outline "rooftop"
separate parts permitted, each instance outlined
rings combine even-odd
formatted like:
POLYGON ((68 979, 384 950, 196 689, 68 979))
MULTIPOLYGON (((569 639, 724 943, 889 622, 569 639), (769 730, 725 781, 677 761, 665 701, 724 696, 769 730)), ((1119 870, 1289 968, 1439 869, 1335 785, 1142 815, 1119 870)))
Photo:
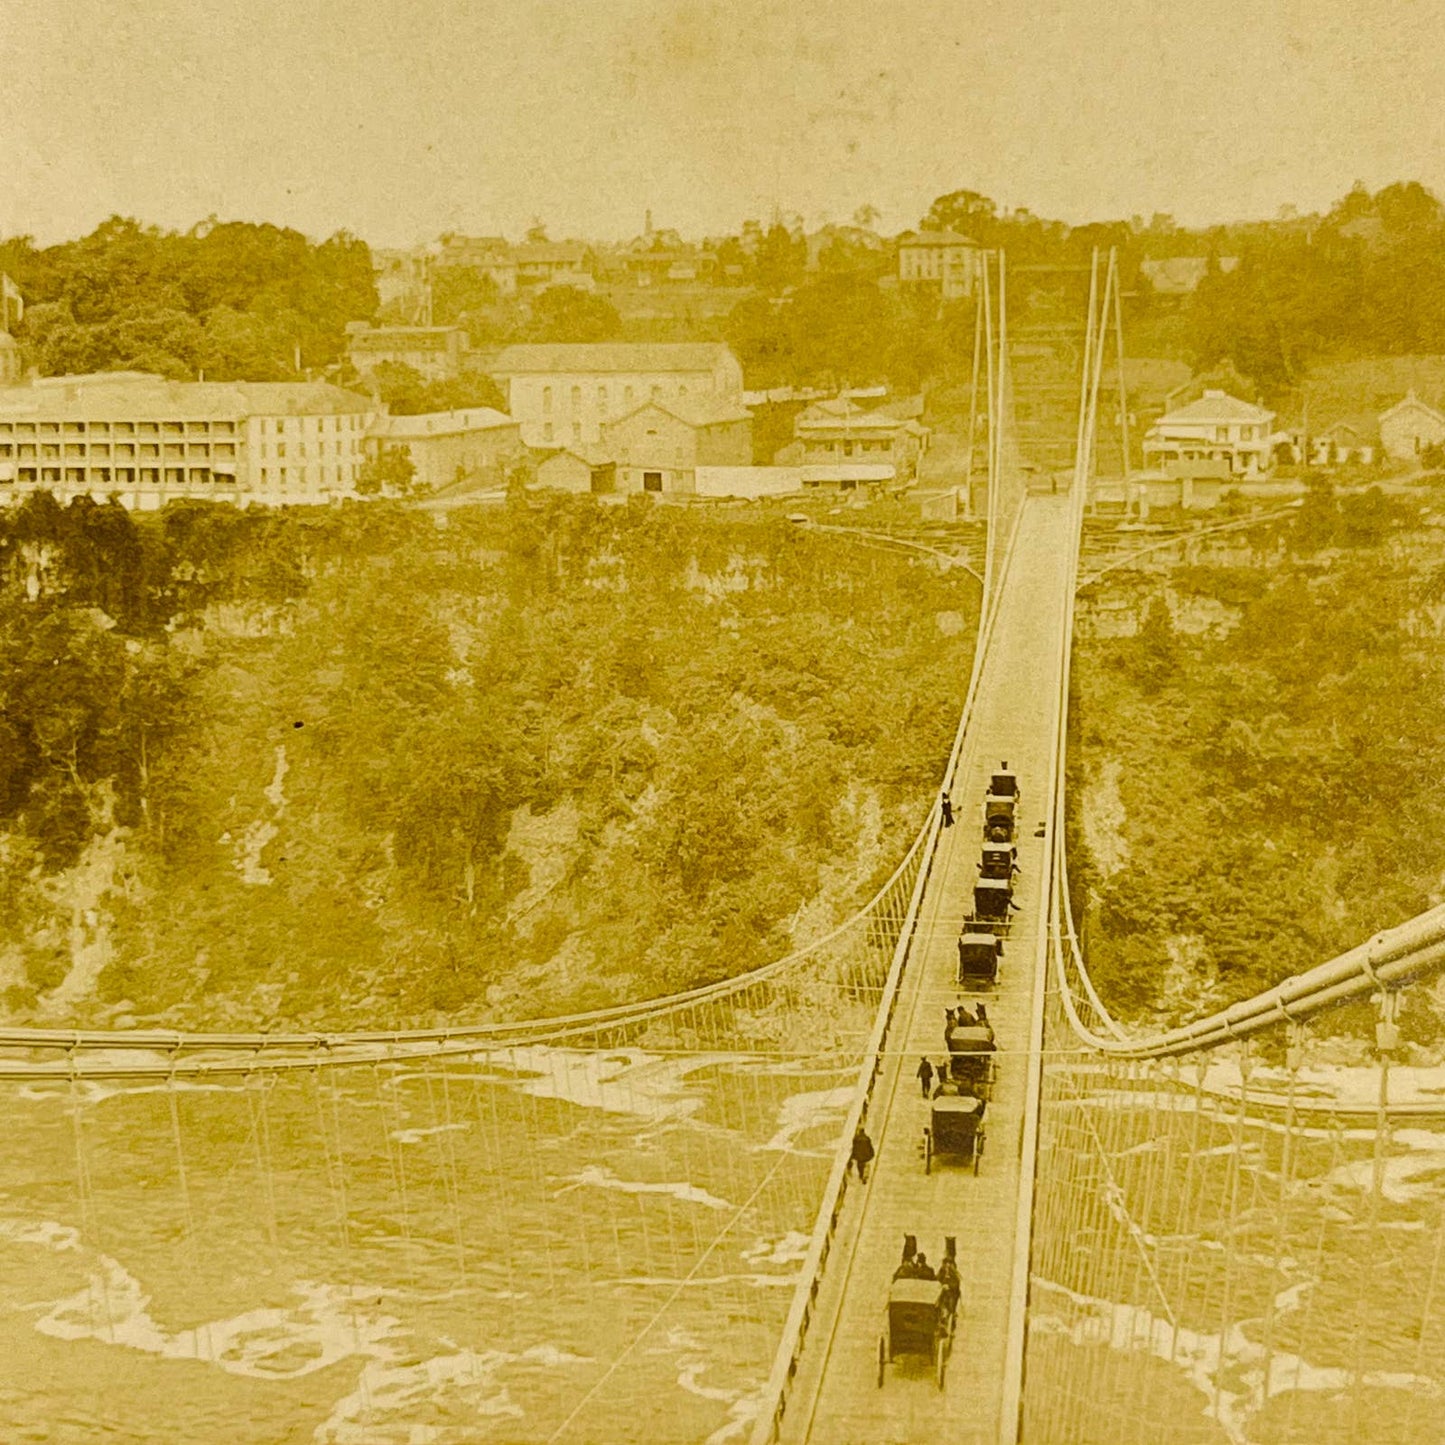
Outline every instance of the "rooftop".
POLYGON ((732 360, 730 349, 722 343, 607 343, 518 344, 503 348, 488 368, 493 374, 504 376, 527 374, 569 373, 636 373, 709 372, 719 365, 732 360))
POLYGON ((373 429, 378 436, 400 440, 405 440, 434 435, 451 435, 517 425, 513 418, 493 408, 482 407, 402 416, 390 415, 378 419, 373 429))
POLYGON ((850 429, 895 432, 908 429, 915 424, 906 419, 892 415, 885 409, 869 410, 846 398, 836 398, 812 404, 796 418, 795 427, 800 431, 850 429))
POLYGON ((969 238, 951 231, 924 230, 916 232, 904 232, 898 238, 898 247, 931 247, 962 246, 977 248, 979 243, 969 238))
POLYGON ((736 397, 700 395, 644 402, 605 424, 610 427, 650 410, 660 411, 691 426, 700 428, 752 420, 752 413, 736 397))
POLYGON ((26 386, 0 388, 0 414, 10 418, 57 420, 116 419, 199 420, 217 417, 239 419, 249 415, 301 415, 366 413, 375 409, 369 397, 326 383, 177 382, 150 373, 114 372, 40 379, 26 386))
POLYGON ((1225 423, 1238 422, 1260 424, 1268 424, 1274 419, 1275 413, 1230 395, 1220 390, 1206 390, 1199 399, 1161 416, 1154 425, 1161 427, 1176 424, 1225 423))

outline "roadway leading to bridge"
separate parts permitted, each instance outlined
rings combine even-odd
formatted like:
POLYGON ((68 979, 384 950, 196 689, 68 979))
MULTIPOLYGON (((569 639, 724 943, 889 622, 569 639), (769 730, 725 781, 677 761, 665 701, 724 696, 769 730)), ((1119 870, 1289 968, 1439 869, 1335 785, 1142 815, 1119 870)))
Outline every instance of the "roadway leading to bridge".
POLYGON ((1006 1340, 1017 1250, 1028 1246, 1016 1230, 1029 1038, 1035 997, 1047 840, 1034 834, 1046 817, 1046 790, 1056 720, 1058 663, 1070 536, 1069 497, 1030 495, 1024 508, 953 791, 958 823, 942 834, 936 865, 921 901, 918 930, 868 1120, 878 1152, 865 1189, 850 1191, 782 1423, 781 1440, 822 1445, 910 1445, 914 1442, 995 1445, 1000 1436, 1006 1340), (970 899, 982 842, 982 800, 988 774, 1004 758, 1020 776, 1018 905, 997 987, 986 998, 1000 1051, 979 1176, 960 1161, 936 1160, 925 1177, 921 1138, 928 1114, 915 1073, 919 1059, 944 1057, 944 1008, 958 1002, 956 938, 970 899), (906 1359, 888 1367, 882 1389, 876 1385, 876 1355, 887 1293, 905 1233, 913 1233, 933 1264, 942 1257, 944 1235, 956 1235, 964 1284, 957 1332, 942 1394, 925 1361, 906 1359))

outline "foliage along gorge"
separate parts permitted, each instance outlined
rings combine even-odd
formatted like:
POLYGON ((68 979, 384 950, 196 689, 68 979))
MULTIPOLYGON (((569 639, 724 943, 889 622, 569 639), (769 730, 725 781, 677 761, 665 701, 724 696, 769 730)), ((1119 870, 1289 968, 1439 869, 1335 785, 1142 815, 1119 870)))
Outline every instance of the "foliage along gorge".
MULTIPOLYGON (((1070 879, 1075 915, 1095 979, 1106 1002, 1126 1018, 1170 1023, 1250 995, 1445 900, 1445 737, 1435 702, 1445 688, 1445 567, 1441 564, 1445 493, 1437 479, 1393 497, 1376 488, 1337 495, 1317 479, 1301 507, 1273 523, 1197 544, 1187 564, 1156 554, 1154 564, 1109 572, 1081 593, 1070 716, 1070 879)), ((1445 992, 1436 987, 1433 1007, 1409 1007, 1400 1021, 1407 1040, 1438 1039, 1445 1026, 1445 992)))
POLYGON ((179 1025, 297 1022, 349 1026, 564 1011, 680 989, 766 963, 842 919, 887 877, 927 812, 954 729, 971 659, 979 589, 969 575, 742 510, 708 516, 644 504, 603 508, 588 498, 529 499, 518 492, 505 508, 458 511, 445 520, 388 504, 276 512, 179 503, 154 516, 38 494, 0 519, 0 997, 13 1020, 54 1022, 159 1019, 179 1025))

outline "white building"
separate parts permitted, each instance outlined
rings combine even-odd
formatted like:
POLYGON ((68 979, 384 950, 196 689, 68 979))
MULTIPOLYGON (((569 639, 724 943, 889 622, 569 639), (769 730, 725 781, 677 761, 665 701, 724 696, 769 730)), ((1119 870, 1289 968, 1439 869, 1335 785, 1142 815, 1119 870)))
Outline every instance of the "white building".
POLYGON ((1160 417, 1148 431, 1142 443, 1145 467, 1158 467, 1170 462, 1226 461, 1232 475, 1258 475, 1270 468, 1273 424, 1276 414, 1218 390, 1206 390, 1201 398, 1160 417))
POLYGON ((325 383, 187 383, 130 371, 41 379, 24 386, 0 389, 0 503, 45 489, 64 501, 83 493, 101 501, 115 494, 127 508, 150 511, 177 497, 199 497, 245 504, 314 504, 353 494, 375 408, 371 399, 325 383))
POLYGON ((983 252, 976 242, 950 231, 904 232, 898 239, 898 278, 901 285, 925 286, 938 290, 944 300, 960 299, 974 294, 981 273, 983 252))
POLYGON ((1445 443, 1445 415, 1421 400, 1412 389, 1404 398, 1379 416, 1378 425, 1382 446, 1389 456, 1396 459, 1414 461, 1425 447, 1445 443))
POLYGON ((527 344, 505 347, 487 370, 507 390, 507 412, 520 424, 526 445, 538 448, 590 446, 601 441, 603 424, 628 414, 645 402, 701 396, 742 397, 742 369, 729 347, 719 343, 598 343, 590 344, 527 344))

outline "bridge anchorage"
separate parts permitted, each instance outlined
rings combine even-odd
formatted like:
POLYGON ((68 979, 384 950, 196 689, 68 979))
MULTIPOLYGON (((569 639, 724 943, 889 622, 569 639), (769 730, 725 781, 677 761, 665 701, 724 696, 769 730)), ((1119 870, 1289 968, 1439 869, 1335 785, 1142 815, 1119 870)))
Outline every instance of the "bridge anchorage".
POLYGON ((8 1402, 20 1437, 84 1440, 143 1417, 153 1439, 242 1442, 785 1441, 1187 1444, 1439 1440, 1445 1363, 1445 1224, 1435 1180, 1445 1161, 1442 1081, 1403 1062, 1398 1015, 1445 962, 1445 908, 1409 921, 1251 1000, 1153 1036, 1124 1028, 1098 998, 1070 913, 1064 830, 1065 717, 1078 547, 1118 280, 1112 261, 1096 264, 1083 336, 1072 475, 1026 470, 1010 421, 1016 395, 1000 258, 992 264, 980 328, 990 522, 979 647, 942 786, 953 803, 951 827, 934 807, 898 868, 859 915, 784 960, 704 989, 588 1014, 476 1028, 318 1035, 0 1030, 0 1079, 9 1131, 0 1200, 8 1402), (1016 905, 998 953, 981 884, 987 796, 1003 757, 1019 782, 1008 854, 985 864, 1016 905), (909 1234, 935 1265, 956 1241, 957 1305, 945 1279, 944 1336, 927 1280, 914 1279, 928 1352, 886 1305, 909 1234), (1362 1029, 1352 1068, 1319 1064, 1311 1042, 1324 1019, 1362 1029), (849 1157, 860 1127, 875 1150, 864 1178, 849 1157), (923 1094, 921 1059, 948 1081, 923 1094), (975 1043, 980 1002, 994 1048, 975 1043))

